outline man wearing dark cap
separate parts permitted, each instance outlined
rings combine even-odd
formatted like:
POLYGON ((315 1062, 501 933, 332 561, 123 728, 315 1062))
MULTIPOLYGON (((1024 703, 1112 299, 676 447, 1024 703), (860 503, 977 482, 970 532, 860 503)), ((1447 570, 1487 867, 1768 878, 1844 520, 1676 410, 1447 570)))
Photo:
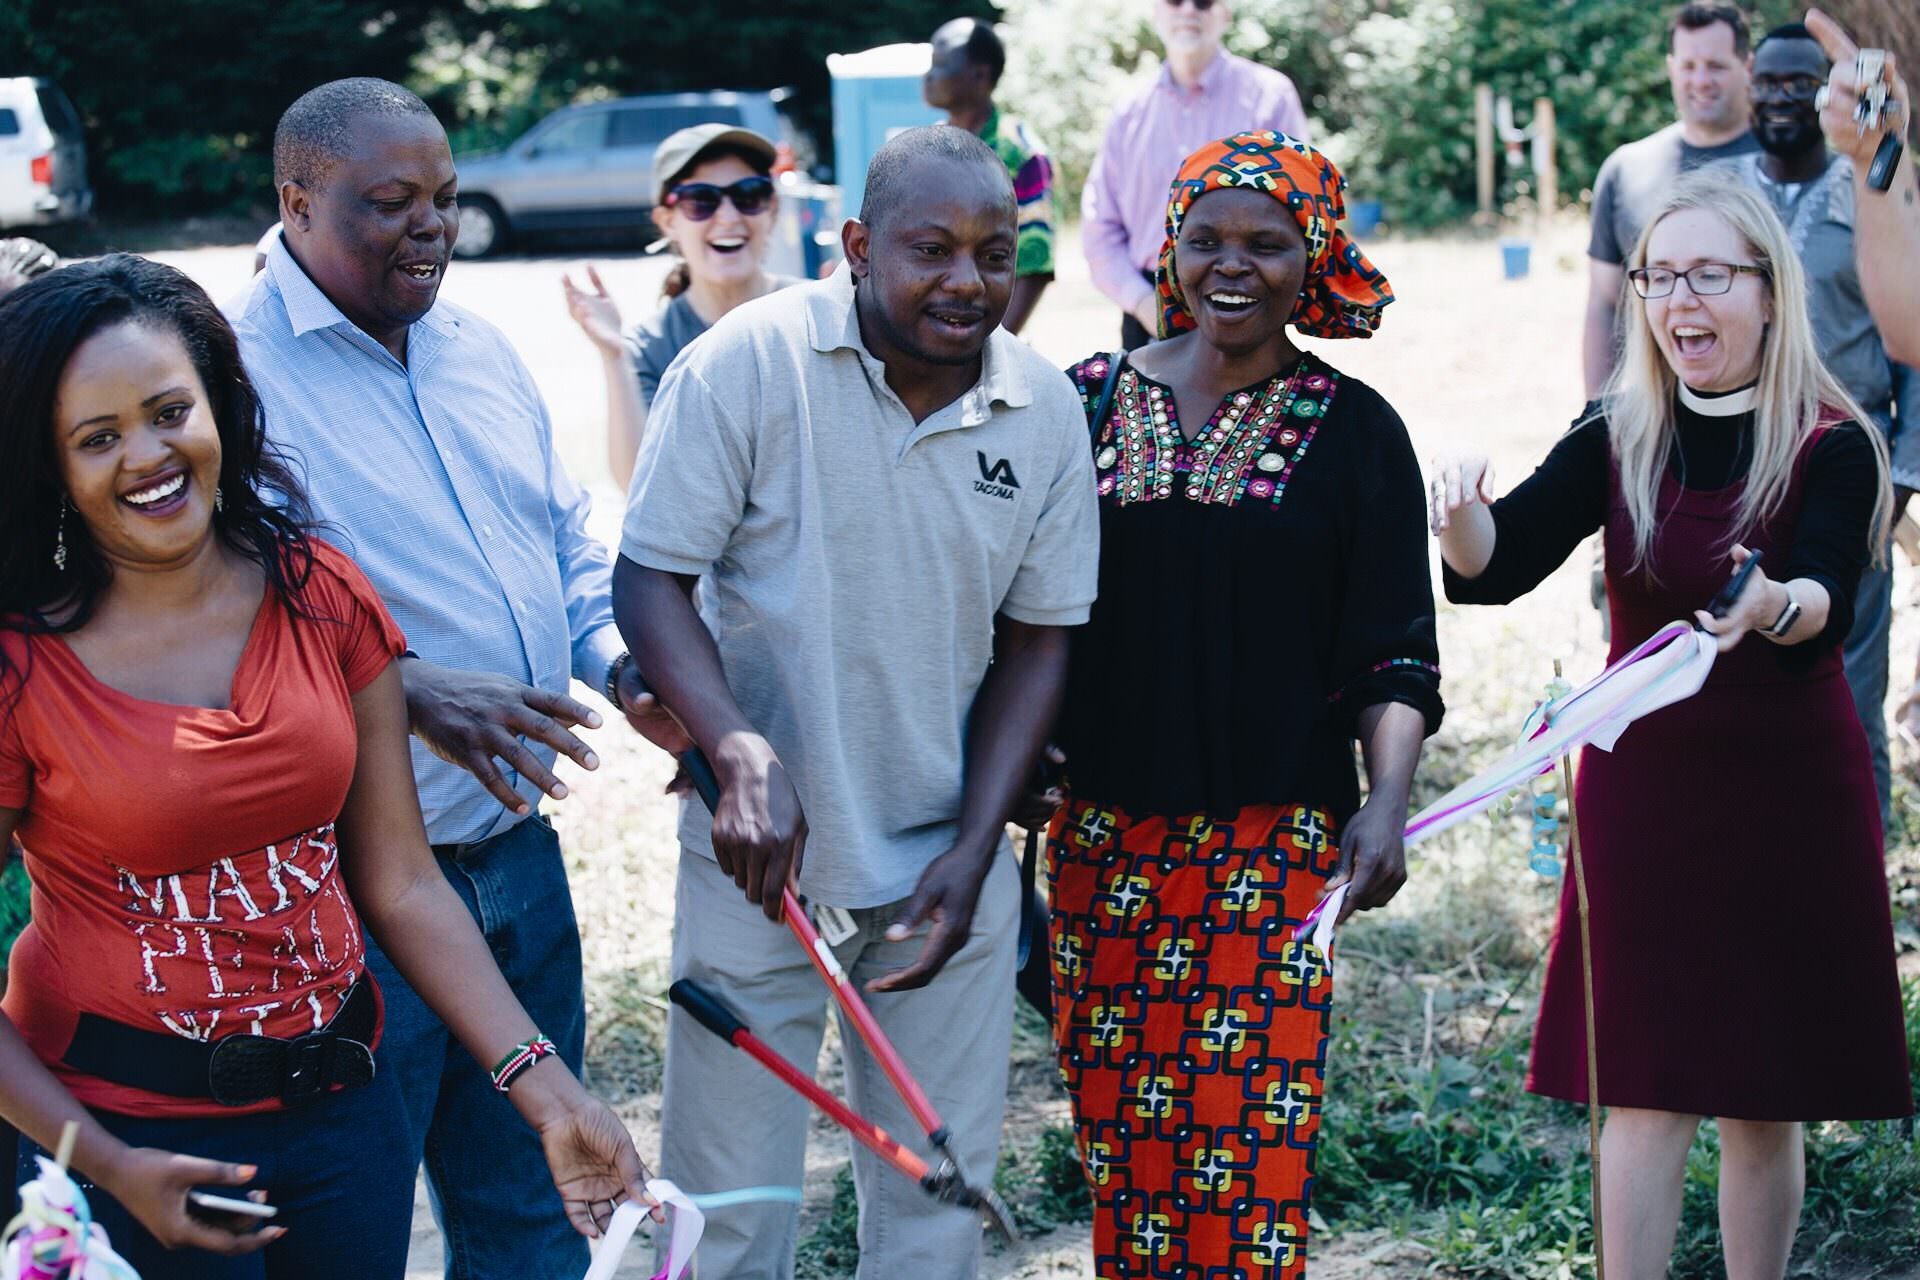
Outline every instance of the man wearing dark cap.
MULTIPOLYGON (((976 136, 940 125, 899 134, 873 157, 860 216, 842 231, 847 263, 831 278, 742 305, 685 352, 663 381, 631 490, 615 578, 615 614, 649 683, 711 759, 723 792, 712 818, 697 804, 683 809, 671 976, 709 984, 781 1055, 808 1067, 818 1059, 829 996, 778 917, 786 884, 805 894, 841 967, 871 995, 871 1011, 933 1101, 974 1177, 990 1179, 997 1153, 1010 1047, 1019 881, 1003 831, 1060 702, 1069 628, 1086 621, 1097 581, 1098 519, 1085 417, 1071 382, 1000 325, 1015 280, 1016 206, 1004 166, 976 136)), ((662 1138, 664 1176, 698 1189, 797 1184, 805 1174, 807 1103, 676 1008, 669 1023, 662 1138)), ((978 1271, 982 1225, 856 1148, 861 1277, 964 1280, 978 1271)), ((714 1210, 702 1248, 702 1269, 735 1280, 790 1277, 798 1209, 775 1202, 714 1210)), ((930 1153, 916 1122, 855 1036, 842 1034, 851 1103, 901 1142, 930 1153)))
MULTIPOLYGON (((583 528, 589 502, 560 465, 541 393, 501 333, 476 315, 437 299, 458 229, 457 184, 446 134, 429 109, 404 87, 372 78, 332 81, 298 98, 279 122, 273 147, 282 231, 269 247, 265 269, 230 313, 273 442, 298 459, 316 515, 373 582, 412 646, 400 664, 414 736, 413 765, 429 838, 443 872, 474 916, 517 997, 576 1073, 583 1057, 585 1018, 579 938, 558 837, 534 806, 567 791, 551 771, 558 751, 591 769, 598 760, 569 727, 599 725, 600 714, 567 696, 570 676, 601 690, 640 728, 650 710, 610 616, 610 556, 583 528)), ((537 1133, 518 1124, 506 1099, 369 940, 368 961, 384 997, 386 1023, 376 1063, 401 1079, 415 1151, 423 1151, 450 1277, 580 1276, 588 1254, 555 1198, 537 1133)), ((670 748, 685 741, 649 724, 670 748)))
POLYGON ((1015 285, 1003 324, 1010 332, 1019 333, 1054 275, 1054 200, 1052 167, 1045 146, 1022 119, 999 111, 992 98, 1006 64, 1005 48, 990 23, 974 18, 958 18, 941 25, 932 38, 932 63, 923 81, 923 96, 928 105, 947 112, 947 124, 977 134, 1007 166, 1018 206, 1018 243, 1015 285))

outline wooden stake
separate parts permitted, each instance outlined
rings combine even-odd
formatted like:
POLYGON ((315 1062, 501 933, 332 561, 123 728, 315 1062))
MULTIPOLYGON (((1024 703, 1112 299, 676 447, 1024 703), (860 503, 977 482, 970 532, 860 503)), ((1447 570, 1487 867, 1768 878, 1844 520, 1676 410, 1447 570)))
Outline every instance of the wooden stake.
POLYGON ((1542 236, 1549 230, 1558 201, 1558 174, 1555 154, 1556 140, 1556 126, 1553 102, 1550 98, 1540 97, 1535 100, 1531 127, 1533 131, 1532 158, 1535 177, 1537 215, 1542 236))
POLYGON ((1493 89, 1487 85, 1477 85, 1475 89, 1475 136, 1478 219, 1489 226, 1495 220, 1495 126, 1493 89))
MULTIPOLYGON (((1593 970, 1591 952, 1588 896, 1580 850, 1572 759, 1570 753, 1561 757, 1560 768, 1568 806, 1568 854, 1575 881, 1580 935, 1586 1039, 1591 1180, 1591 1209, 1594 1235, 1596 1280, 1605 1280, 1602 1207, 1599 1088, 1593 970)), ((1556 658, 1554 666, 1556 680, 1562 678, 1562 662, 1556 658)))
POLYGON ((78 1133, 78 1122, 69 1120, 64 1126, 58 1143, 55 1155, 56 1164, 63 1173, 68 1169, 78 1133))

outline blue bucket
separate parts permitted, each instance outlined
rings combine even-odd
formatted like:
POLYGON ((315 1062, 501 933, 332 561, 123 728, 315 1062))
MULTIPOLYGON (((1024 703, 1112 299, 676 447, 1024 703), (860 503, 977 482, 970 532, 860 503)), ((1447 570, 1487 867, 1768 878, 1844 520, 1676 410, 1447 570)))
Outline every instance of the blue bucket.
POLYGON ((1510 280, 1525 278, 1530 272, 1530 242, 1522 240, 1501 240, 1500 245, 1502 257, 1504 277, 1510 280))
POLYGON ((1350 234, 1356 237, 1369 237, 1379 228, 1383 213, 1382 203, 1376 200, 1366 200, 1352 203, 1349 207, 1348 225, 1350 234))

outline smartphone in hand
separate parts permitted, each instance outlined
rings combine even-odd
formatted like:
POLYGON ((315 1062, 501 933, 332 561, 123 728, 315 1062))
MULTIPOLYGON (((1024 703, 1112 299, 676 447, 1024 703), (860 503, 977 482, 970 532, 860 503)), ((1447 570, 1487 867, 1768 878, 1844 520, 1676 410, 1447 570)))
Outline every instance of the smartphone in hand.
POLYGON ((189 1204, 197 1216, 218 1222, 221 1215, 233 1215, 263 1222, 276 1216, 278 1211, 276 1206, 247 1199, 226 1196, 194 1189, 188 1193, 189 1204))

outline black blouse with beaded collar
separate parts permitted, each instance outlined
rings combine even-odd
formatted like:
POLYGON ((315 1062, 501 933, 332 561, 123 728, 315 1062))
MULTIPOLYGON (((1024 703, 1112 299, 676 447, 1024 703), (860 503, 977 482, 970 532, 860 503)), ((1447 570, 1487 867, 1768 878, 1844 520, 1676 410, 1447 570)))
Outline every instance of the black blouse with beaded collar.
MULTIPOLYGON (((1247 804, 1298 802, 1327 805, 1342 823, 1360 803, 1352 748, 1358 713, 1370 705, 1401 701, 1422 711, 1430 734, 1443 717, 1422 485, 1417 460, 1400 418, 1373 389, 1308 354, 1272 378, 1227 395, 1199 431, 1183 432, 1169 388, 1129 367, 1120 374, 1109 419, 1091 432, 1103 518, 1100 590, 1089 624, 1076 638, 1060 737, 1074 794, 1140 813, 1229 815, 1247 804)), ((1096 356, 1068 369, 1091 417, 1108 371, 1108 356, 1096 356)))

